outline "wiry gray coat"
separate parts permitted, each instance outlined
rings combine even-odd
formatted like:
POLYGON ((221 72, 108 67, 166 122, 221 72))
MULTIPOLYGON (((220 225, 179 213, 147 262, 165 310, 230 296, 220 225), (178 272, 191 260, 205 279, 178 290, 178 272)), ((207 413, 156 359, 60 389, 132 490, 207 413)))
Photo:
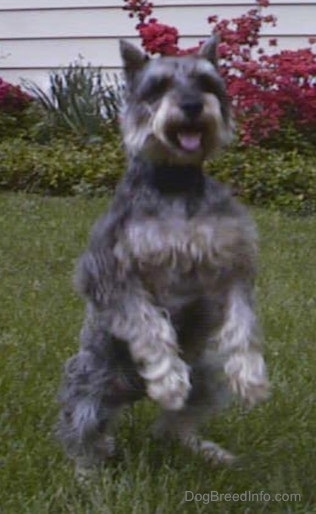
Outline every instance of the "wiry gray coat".
POLYGON ((127 172, 118 188, 113 202, 108 211, 94 226, 88 248, 79 261, 75 285, 87 302, 85 323, 82 330, 80 351, 68 361, 60 397, 62 408, 59 424, 59 433, 69 453, 84 463, 103 460, 113 451, 113 441, 109 436, 111 423, 120 408, 146 394, 161 405, 164 411, 158 429, 171 432, 195 450, 200 451, 213 460, 230 461, 231 455, 210 441, 200 441, 195 434, 194 425, 222 402, 222 392, 227 387, 252 404, 266 395, 267 383, 253 307, 253 289, 255 273, 256 247, 255 229, 245 210, 232 196, 226 187, 203 174, 201 167, 195 163, 163 164, 142 155, 131 155, 127 172))

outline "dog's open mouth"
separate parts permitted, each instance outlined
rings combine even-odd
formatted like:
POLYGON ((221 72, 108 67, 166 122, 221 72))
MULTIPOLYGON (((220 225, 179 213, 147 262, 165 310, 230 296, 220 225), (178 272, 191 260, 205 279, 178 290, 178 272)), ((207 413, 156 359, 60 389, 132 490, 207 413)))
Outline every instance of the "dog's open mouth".
POLYGON ((197 131, 196 132, 182 131, 177 133, 177 139, 181 149, 187 152, 193 152, 197 151, 201 148, 202 140, 202 133, 197 131))

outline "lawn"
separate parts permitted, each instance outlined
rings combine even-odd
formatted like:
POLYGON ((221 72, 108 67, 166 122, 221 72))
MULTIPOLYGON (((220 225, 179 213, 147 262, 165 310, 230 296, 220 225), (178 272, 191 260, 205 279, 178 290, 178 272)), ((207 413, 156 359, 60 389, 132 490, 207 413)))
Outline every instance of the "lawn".
POLYGON ((203 428, 204 433, 240 456, 240 462, 235 469, 213 469, 175 444, 153 442, 149 429, 157 408, 146 400, 124 414, 118 433, 123 448, 122 457, 82 486, 74 480, 72 468, 54 438, 52 429, 57 413, 56 397, 63 361, 76 350, 83 309, 82 303, 72 291, 71 280, 74 261, 84 247, 90 224, 104 209, 105 199, 59 198, 43 198, 34 196, 3 194, 0 198, 0 221, 1 231, 0 254, 0 337, 1 429, 0 481, 1 485, 0 514, 150 514, 207 513, 316 513, 316 451, 315 447, 316 411, 316 217, 298 218, 261 210, 253 211, 259 227, 261 243, 260 270, 258 284, 258 310, 266 338, 266 356, 273 387, 271 399, 248 413, 238 406, 222 414, 203 428), (244 493, 238 502, 228 498, 231 493, 244 493))

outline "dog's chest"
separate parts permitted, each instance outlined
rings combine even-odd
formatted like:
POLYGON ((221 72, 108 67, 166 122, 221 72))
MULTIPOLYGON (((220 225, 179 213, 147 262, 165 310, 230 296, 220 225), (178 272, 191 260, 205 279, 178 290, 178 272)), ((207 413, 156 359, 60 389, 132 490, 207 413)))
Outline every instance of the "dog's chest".
POLYGON ((124 246, 132 258, 137 264, 141 268, 157 266, 161 267, 165 266, 187 272, 200 263, 212 260, 211 255, 214 239, 214 231, 211 225, 206 223, 182 219, 171 219, 162 221, 154 219, 149 219, 139 222, 135 221, 128 224, 125 231, 125 241, 124 246))
POLYGON ((164 214, 163 218, 150 217, 140 220, 132 219, 126 224, 119 240, 114 248, 114 253, 123 266, 127 263, 132 266, 133 272, 138 274, 146 288, 164 305, 171 306, 189 302, 193 299, 220 287, 224 274, 227 278, 238 260, 243 257, 248 250, 247 235, 240 220, 231 217, 203 216, 188 218, 184 216, 172 216, 168 217, 164 214))
POLYGON ((210 277, 210 271, 214 271, 219 268, 230 268, 240 253, 241 249, 245 250, 248 238, 243 226, 238 219, 231 217, 208 216, 202 215, 189 218, 184 215, 173 216, 171 212, 169 217, 164 212, 163 216, 153 217, 138 220, 133 218, 126 224, 120 239, 113 250, 120 259, 133 263, 140 272, 146 273, 156 269, 156 273, 169 275, 173 271, 173 276, 177 275, 181 276, 192 273, 199 274, 207 270, 210 277))

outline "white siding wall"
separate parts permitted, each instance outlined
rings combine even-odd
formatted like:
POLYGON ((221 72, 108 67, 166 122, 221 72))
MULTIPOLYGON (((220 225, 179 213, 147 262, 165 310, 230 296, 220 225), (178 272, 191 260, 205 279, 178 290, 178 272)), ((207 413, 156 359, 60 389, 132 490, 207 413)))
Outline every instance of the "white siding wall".
MULTIPOLYGON (((109 71, 118 71, 120 67, 117 38, 124 37, 137 42, 137 33, 134 27, 137 20, 128 17, 127 13, 122 10, 123 0, 0 0, 0 76, 15 83, 22 77, 34 80, 44 86, 47 80, 48 73, 50 69, 68 65, 82 55, 85 61, 97 66, 101 65, 109 71)), ((206 20, 209 15, 217 14, 221 17, 230 18, 243 13, 254 4, 254 0, 217 0, 213 1, 199 0, 155 0, 155 13, 159 21, 176 26, 182 36, 181 46, 192 46, 209 34, 209 26, 206 20)), ((308 37, 316 34, 316 1, 282 0, 271 0, 269 11, 278 17, 277 27, 265 30, 263 40, 264 45, 272 37, 279 37, 279 48, 294 48, 306 46, 308 37)))

